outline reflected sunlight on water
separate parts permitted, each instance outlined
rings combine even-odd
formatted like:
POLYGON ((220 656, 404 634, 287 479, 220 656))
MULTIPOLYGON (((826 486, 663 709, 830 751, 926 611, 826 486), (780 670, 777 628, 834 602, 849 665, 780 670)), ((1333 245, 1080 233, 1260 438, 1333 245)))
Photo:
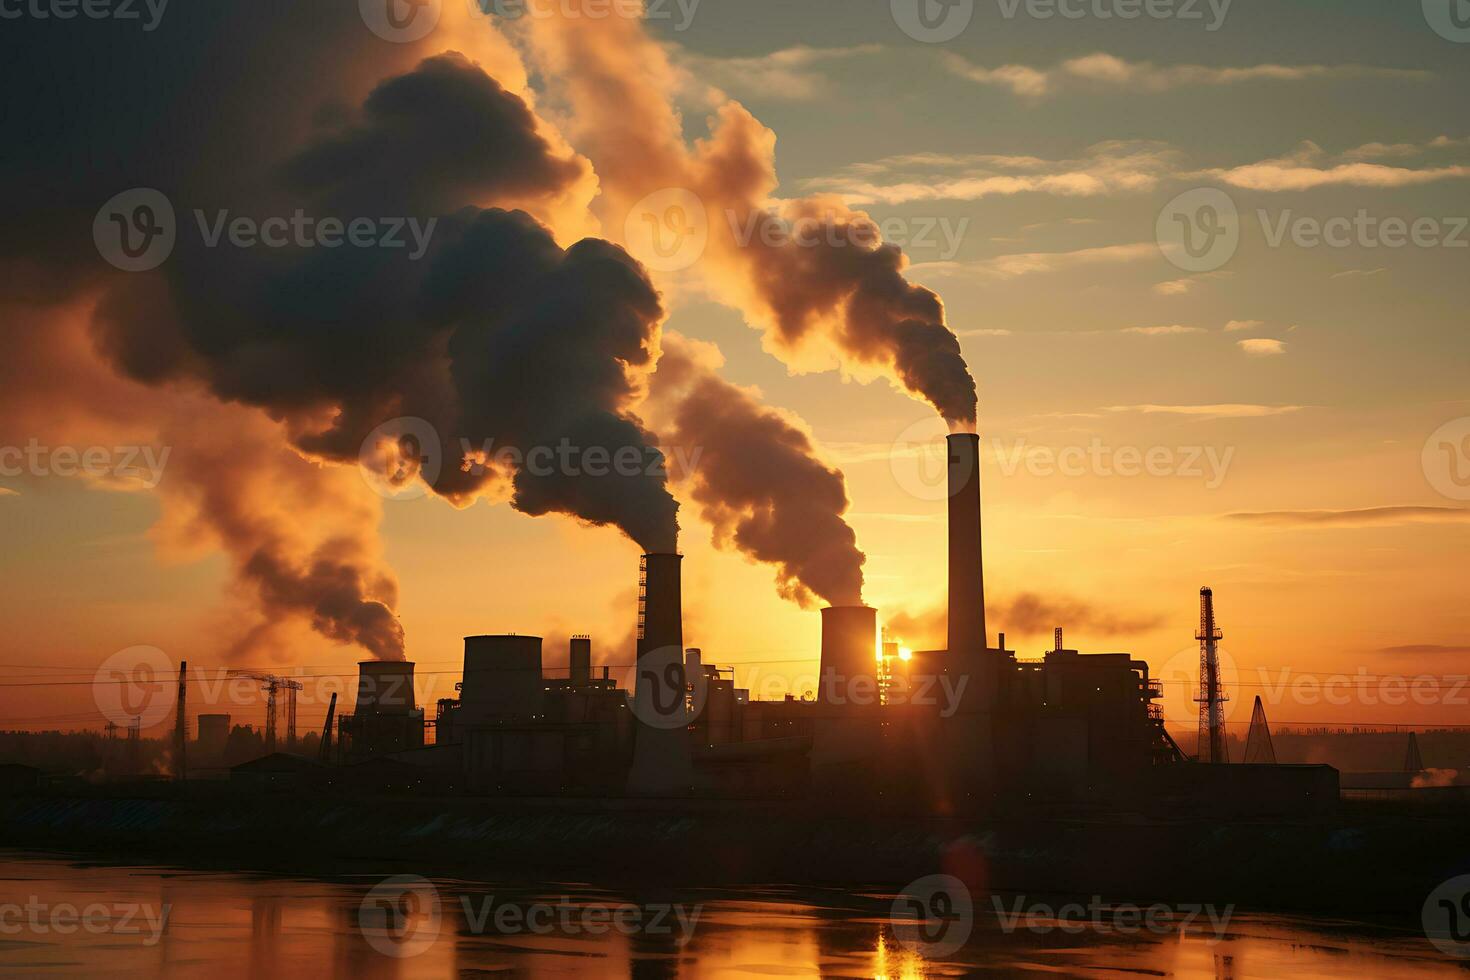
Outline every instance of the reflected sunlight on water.
POLYGON ((282 878, 243 873, 87 865, 41 857, 11 856, 0 861, 0 974, 51 976, 187 977, 336 975, 406 978, 510 972, 525 977, 598 976, 645 978, 834 977, 915 979, 987 972, 1057 977, 1110 974, 1195 978, 1296 977, 1464 977, 1467 963, 1445 958, 1413 931, 1338 920, 1237 914, 1220 941, 1209 928, 1128 935, 1096 928, 1070 932, 1035 917, 1008 932, 989 904, 977 910, 973 932, 960 950, 939 960, 928 959, 887 919, 893 895, 789 888, 614 892, 582 884, 487 883, 395 877, 282 878))

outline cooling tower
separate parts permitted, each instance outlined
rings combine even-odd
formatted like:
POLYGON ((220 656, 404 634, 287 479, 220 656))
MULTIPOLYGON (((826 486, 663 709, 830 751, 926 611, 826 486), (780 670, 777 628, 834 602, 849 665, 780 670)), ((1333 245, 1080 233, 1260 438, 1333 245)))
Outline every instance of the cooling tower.
POLYGON ((822 624, 819 699, 824 704, 854 705, 875 704, 877 696, 877 651, 878 647, 877 610, 865 606, 828 607, 822 610, 822 624))
POLYGON ((543 701, 542 656, 542 638, 534 636, 503 635, 466 636, 460 715, 462 724, 481 724, 498 720, 529 719, 541 713, 543 701))
POLYGON ((414 663, 405 661, 384 661, 374 660, 360 662, 360 672, 356 698, 355 712, 358 716, 377 715, 409 715, 416 708, 414 688, 414 663))
POLYGON ((951 656, 981 654, 987 647, 984 600, 980 484, 980 444, 978 434, 962 433, 948 436, 948 651, 951 656))

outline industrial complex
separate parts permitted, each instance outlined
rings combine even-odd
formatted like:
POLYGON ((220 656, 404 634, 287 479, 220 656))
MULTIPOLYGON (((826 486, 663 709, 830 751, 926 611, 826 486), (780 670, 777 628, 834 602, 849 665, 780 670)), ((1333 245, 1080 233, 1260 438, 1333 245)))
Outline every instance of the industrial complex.
POLYGON ((636 676, 632 692, 593 668, 591 637, 571 638, 567 676, 548 677, 540 637, 525 635, 467 636, 459 695, 428 707, 415 703, 413 662, 364 661, 352 712, 328 717, 319 762, 349 769, 370 762, 419 774, 425 782, 474 794, 541 796, 871 800, 878 804, 942 815, 981 812, 1025 801, 1124 801, 1145 798, 1214 805, 1214 796, 1229 797, 1232 807, 1277 812, 1320 809, 1337 801, 1337 771, 1325 766, 1209 765, 1224 760, 1213 595, 1201 591, 1201 749, 1193 760, 1169 737, 1158 703, 1163 690, 1146 663, 1123 653, 1086 654, 1066 648, 1058 628, 1053 649, 1039 659, 1019 659, 1000 633, 992 644, 985 622, 979 436, 959 433, 948 437, 948 644, 943 650, 900 650, 881 636, 876 609, 860 606, 823 609, 819 688, 813 699, 754 700, 733 680, 733 671, 705 662, 701 650, 684 646, 680 554, 647 554, 640 566, 636 676))

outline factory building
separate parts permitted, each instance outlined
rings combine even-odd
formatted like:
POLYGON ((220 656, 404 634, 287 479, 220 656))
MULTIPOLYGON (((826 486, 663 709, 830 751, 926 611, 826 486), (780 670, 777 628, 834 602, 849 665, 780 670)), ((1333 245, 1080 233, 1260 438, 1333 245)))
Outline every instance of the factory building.
MULTIPOLYGON (((992 647, 985 620, 979 437, 960 433, 948 438, 948 643, 944 650, 901 651, 881 636, 877 610, 863 605, 823 609, 818 686, 811 700, 756 701, 736 685, 733 669, 709 662, 700 648, 684 647, 680 554, 647 554, 641 559, 633 690, 621 689, 605 667, 594 675, 590 636, 570 639, 566 677, 547 677, 540 636, 466 636, 459 697, 440 701, 433 749, 423 751, 424 713, 413 704, 413 664, 364 662, 355 711, 339 725, 339 750, 348 761, 383 756, 420 765, 454 766, 460 783, 473 794, 519 795, 785 798, 822 802, 859 801, 935 814, 981 813, 1017 800, 1102 800, 1134 797, 1186 759, 1165 730, 1158 700, 1163 692, 1144 662, 1123 653, 1086 654, 1064 647, 1061 628, 1042 657, 1021 658, 1000 633, 992 647)), ((1258 777, 1303 787, 1303 780, 1274 770, 1258 777)), ((1320 797, 1321 773, 1311 773, 1313 798, 1320 797)), ((1197 776, 1186 789, 1198 797, 1203 778, 1197 776)))

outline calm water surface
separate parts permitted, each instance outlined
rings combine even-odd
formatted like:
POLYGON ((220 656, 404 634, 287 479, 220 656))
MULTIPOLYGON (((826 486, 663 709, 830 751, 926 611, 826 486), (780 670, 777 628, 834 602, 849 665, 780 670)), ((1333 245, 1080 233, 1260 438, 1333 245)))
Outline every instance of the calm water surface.
POLYGON ((909 922, 891 920, 891 894, 772 887, 668 892, 611 891, 576 883, 509 884, 371 876, 297 879, 248 873, 95 865, 41 856, 0 854, 0 976, 221 977, 435 977, 458 976, 686 978, 725 977, 936 977, 973 975, 1225 978, 1468 977, 1470 964, 1444 957, 1414 931, 1361 922, 1234 913, 1219 939, 1210 923, 1128 935, 1092 928, 1069 934, 1034 909, 1018 929, 988 903, 975 911, 963 945, 951 952, 925 940, 952 944, 958 924, 922 935, 909 922))

